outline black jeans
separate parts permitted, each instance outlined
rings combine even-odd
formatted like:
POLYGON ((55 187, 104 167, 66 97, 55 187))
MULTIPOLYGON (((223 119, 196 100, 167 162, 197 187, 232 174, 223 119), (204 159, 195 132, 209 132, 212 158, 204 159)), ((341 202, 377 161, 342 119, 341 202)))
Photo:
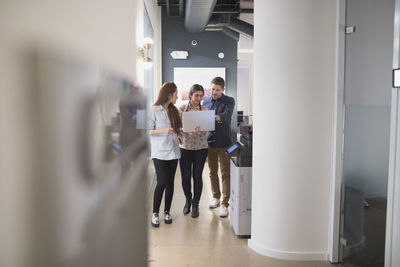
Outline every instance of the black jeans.
POLYGON ((174 188, 174 179, 178 161, 177 159, 171 160, 165 160, 153 159, 154 164, 157 178, 157 184, 155 188, 153 202, 153 213, 159 213, 159 209, 161 204, 162 197, 165 189, 165 200, 164 211, 170 211, 173 196, 174 188))
POLYGON ((193 175, 194 185, 194 193, 193 202, 199 203, 202 191, 203 183, 202 178, 202 174, 204 166, 208 153, 208 149, 195 150, 191 150, 181 149, 180 167, 182 180, 182 186, 186 199, 190 200, 192 199, 191 186, 191 178, 193 175))

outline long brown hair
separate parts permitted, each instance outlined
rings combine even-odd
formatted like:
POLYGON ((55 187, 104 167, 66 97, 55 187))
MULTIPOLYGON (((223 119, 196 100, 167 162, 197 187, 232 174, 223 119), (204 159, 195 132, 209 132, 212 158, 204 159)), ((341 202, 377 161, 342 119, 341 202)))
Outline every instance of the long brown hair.
MULTIPOLYGON (((177 86, 172 82, 165 82, 160 89, 157 100, 154 104, 155 106, 158 105, 162 105, 168 102, 170 96, 176 92, 177 88, 177 86)), ((173 103, 170 103, 168 107, 168 111, 167 113, 172 127, 177 134, 180 134, 182 126, 182 122, 178 110, 173 103)))
MULTIPOLYGON (((188 110, 189 106, 190 104, 191 106, 191 98, 194 93, 198 91, 199 91, 203 92, 203 96, 204 94, 204 90, 203 86, 202 86, 198 84, 194 84, 190 89, 189 94, 189 104, 187 105, 187 109, 185 110, 188 110)), ((201 110, 201 103, 199 103, 199 110, 201 110)))

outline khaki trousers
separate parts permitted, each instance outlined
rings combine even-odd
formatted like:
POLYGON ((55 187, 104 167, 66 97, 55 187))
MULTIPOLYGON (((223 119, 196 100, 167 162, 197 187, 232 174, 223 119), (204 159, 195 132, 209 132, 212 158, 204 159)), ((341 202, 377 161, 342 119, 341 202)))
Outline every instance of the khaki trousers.
POLYGON ((229 207, 230 189, 230 156, 226 155, 225 152, 227 148, 217 148, 209 146, 208 153, 208 164, 210 172, 211 189, 214 198, 219 199, 221 198, 221 194, 218 173, 218 162, 221 169, 222 178, 221 176, 222 184, 222 203, 225 207, 229 207))

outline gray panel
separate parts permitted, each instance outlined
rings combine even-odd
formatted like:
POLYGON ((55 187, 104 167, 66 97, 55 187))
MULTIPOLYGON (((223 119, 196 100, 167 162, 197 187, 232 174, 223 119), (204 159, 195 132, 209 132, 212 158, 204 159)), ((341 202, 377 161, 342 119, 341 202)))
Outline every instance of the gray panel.
POLYGON ((387 197, 387 187, 389 148, 390 120, 390 106, 366 106, 346 105, 346 114, 344 142, 345 143, 344 150, 343 175, 345 183, 353 188, 363 191, 365 195, 373 195, 385 198, 387 197))
POLYGON ((347 4, 346 26, 355 26, 357 31, 346 36, 346 56, 345 93, 345 104, 360 105, 385 105, 390 106, 391 98, 391 76, 393 49, 394 0, 349 0, 347 4))

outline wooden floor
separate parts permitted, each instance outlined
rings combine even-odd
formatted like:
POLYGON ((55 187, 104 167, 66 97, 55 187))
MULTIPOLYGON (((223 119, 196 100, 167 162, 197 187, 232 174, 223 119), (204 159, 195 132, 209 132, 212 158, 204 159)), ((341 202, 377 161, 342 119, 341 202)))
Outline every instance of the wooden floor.
MULTIPOLYGON (((175 180, 175 190, 171 210, 171 214, 173 218, 173 223, 168 225, 163 222, 163 216, 160 212, 161 223, 159 228, 152 228, 149 221, 148 239, 149 245, 149 266, 156 267, 204 266, 215 267, 213 266, 230 267, 238 266, 265 267, 332 267, 333 265, 327 262, 313 261, 285 261, 269 258, 261 255, 255 252, 247 246, 247 239, 240 239, 235 235, 232 227, 229 218, 221 218, 218 216, 219 208, 212 210, 208 208, 208 203, 210 196, 210 185, 208 175, 208 168, 206 164, 203 175, 203 191, 200 203, 200 216, 195 219, 191 218, 189 214, 184 217, 182 210, 185 202, 185 198, 182 190, 179 166, 177 172, 175 180)), ((152 196, 154 188, 154 183, 149 190, 149 218, 151 218, 152 196)), ((160 210, 163 211, 163 201, 160 210)))

